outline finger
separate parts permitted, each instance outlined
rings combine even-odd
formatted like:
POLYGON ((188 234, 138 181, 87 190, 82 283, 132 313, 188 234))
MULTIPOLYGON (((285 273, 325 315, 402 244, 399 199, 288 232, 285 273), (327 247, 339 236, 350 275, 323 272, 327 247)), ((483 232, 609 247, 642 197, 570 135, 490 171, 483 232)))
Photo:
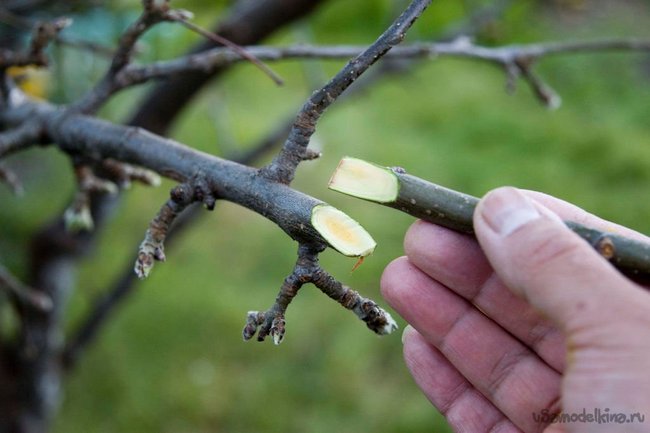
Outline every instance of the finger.
POLYGON ((461 374, 436 348, 432 346, 413 328, 409 326, 404 331, 403 337, 405 361, 415 381, 430 401, 445 417, 450 426, 456 431, 463 432, 522 432, 514 424, 464 378, 461 374))
POLYGON ((419 270, 404 257, 394 261, 388 266, 382 278, 382 293, 395 310, 446 357, 464 377, 517 426, 525 431, 538 431, 540 426, 530 417, 531 412, 547 409, 552 413, 557 410, 560 382, 560 375, 516 339, 466 301, 419 270))
POLYGON ((641 288, 627 280, 593 249, 564 225, 559 218, 514 188, 501 188, 490 193, 480 202, 475 213, 474 223, 478 240, 500 278, 511 288, 563 329, 576 329, 602 320, 602 313, 621 303, 620 299, 638 298, 641 288))
POLYGON ((540 192, 527 190, 519 190, 526 196, 541 204, 555 213, 566 221, 571 221, 606 232, 616 233, 620 235, 646 243, 650 243, 650 237, 642 234, 627 227, 605 220, 586 211, 573 204, 540 192))
POLYGON ((509 332, 535 351, 543 360, 558 371, 563 371, 565 359, 564 337, 555 326, 520 297, 511 292, 494 273, 490 264, 474 238, 419 220, 411 226, 405 237, 405 250, 410 262, 431 277, 449 288, 473 304, 509 332))

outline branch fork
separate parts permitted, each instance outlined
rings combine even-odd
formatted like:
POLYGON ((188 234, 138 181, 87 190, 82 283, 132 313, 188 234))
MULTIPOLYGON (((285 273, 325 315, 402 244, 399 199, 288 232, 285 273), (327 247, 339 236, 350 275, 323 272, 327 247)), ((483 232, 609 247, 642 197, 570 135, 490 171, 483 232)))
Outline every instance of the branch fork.
POLYGON ((352 311, 375 333, 381 335, 388 334, 397 329, 397 325, 389 313, 382 309, 372 300, 362 297, 359 293, 340 283, 319 266, 318 254, 322 251, 309 245, 299 245, 298 254, 298 259, 293 271, 284 281, 273 305, 267 311, 248 311, 246 323, 242 333, 244 340, 250 340, 257 332, 257 341, 264 341, 269 334, 276 345, 282 342, 285 332, 285 313, 288 306, 303 285, 308 283, 312 283, 328 296, 338 302, 345 308, 352 311))

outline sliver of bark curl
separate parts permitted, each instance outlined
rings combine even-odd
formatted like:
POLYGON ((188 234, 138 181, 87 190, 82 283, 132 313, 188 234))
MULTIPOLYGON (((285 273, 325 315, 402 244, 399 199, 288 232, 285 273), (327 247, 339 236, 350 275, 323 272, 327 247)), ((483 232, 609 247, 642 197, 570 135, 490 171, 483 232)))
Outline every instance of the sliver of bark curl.
POLYGON ((431 2, 431 0, 413 0, 406 9, 373 44, 355 58, 351 60, 324 86, 313 94, 303 106, 297 115, 284 147, 271 163, 262 169, 262 175, 279 182, 290 184, 294 177, 298 165, 305 159, 306 151, 310 138, 315 131, 316 124, 323 113, 353 82, 389 50, 403 40, 406 32, 431 2))

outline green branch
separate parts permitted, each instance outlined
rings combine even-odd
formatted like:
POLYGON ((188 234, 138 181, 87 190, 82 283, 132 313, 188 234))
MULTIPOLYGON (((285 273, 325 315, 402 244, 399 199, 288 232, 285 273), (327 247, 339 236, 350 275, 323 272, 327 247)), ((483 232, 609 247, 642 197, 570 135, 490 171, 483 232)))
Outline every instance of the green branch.
MULTIPOLYGON (((473 214, 479 198, 451 190, 405 173, 403 169, 382 167, 363 160, 347 157, 342 159, 330 181, 329 188, 336 191, 394 208, 421 219, 462 233, 473 234, 473 214)), ((622 272, 636 280, 650 281, 650 244, 641 242, 609 232, 605 232, 570 221, 564 221, 567 226, 585 240, 622 272)))

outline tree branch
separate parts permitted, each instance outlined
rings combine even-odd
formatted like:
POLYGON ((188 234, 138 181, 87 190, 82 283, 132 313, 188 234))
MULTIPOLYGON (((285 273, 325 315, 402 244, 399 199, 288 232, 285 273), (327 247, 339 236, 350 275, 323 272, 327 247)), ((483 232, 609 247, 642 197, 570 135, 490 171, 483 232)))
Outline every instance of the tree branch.
POLYGON ((49 312, 52 308, 52 301, 48 296, 33 289, 23 284, 10 273, 4 266, 0 265, 0 289, 3 289, 7 291, 18 308, 23 308, 34 309, 41 312, 49 312))
POLYGON ((25 149, 34 145, 43 142, 42 137, 42 127, 39 123, 27 120, 23 123, 15 127, 1 133, 0 134, 0 158, 4 158, 10 154, 25 149))
MULTIPOLYGON (((135 276, 131 262, 119 275, 117 279, 93 303, 93 307, 83 319, 70 337, 62 356, 64 366, 68 371, 73 368, 86 347, 94 341, 109 317, 129 294, 133 292, 135 286, 139 281, 135 276)), ((250 165, 267 153, 284 142, 291 128, 293 122, 293 118, 282 123, 261 140, 239 155, 228 158, 245 165, 250 165)), ((375 68, 371 74, 364 75, 364 79, 360 81, 342 97, 346 98, 364 91, 377 80, 389 75, 404 72, 406 66, 401 62, 383 62, 380 68, 375 68)), ((169 248, 170 242, 182 232, 192 226, 203 213, 200 205, 193 204, 176 218, 170 230, 164 240, 165 250, 169 248)))
MULTIPOLYGON (((550 88, 533 73, 532 68, 535 62, 544 57, 556 55, 613 51, 650 51, 650 41, 634 39, 617 39, 576 42, 517 45, 498 47, 487 47, 474 44, 466 38, 461 37, 451 42, 415 43, 397 46, 383 55, 387 58, 396 59, 429 59, 441 56, 458 57, 490 62, 504 68, 510 79, 509 91, 513 91, 519 77, 527 81, 539 99, 547 106, 558 103, 550 88)), ((167 61, 162 61, 142 66, 129 65, 122 73, 115 91, 156 79, 163 79, 196 72, 211 73, 244 60, 240 55, 224 48, 215 48, 204 52, 193 54, 167 61)), ((339 60, 357 56, 366 48, 362 46, 320 46, 299 45, 284 47, 257 46, 244 47, 249 54, 257 59, 265 61, 276 61, 294 59, 324 59, 339 60)))
POLYGON ((311 98, 305 103, 297 115, 290 133, 281 151, 270 164, 263 168, 261 172, 263 176, 287 184, 291 183, 298 165, 307 155, 306 151, 311 136, 315 131, 316 124, 323 113, 356 79, 393 47, 402 42, 406 32, 431 2, 431 0, 413 0, 407 8, 372 45, 346 64, 327 84, 313 94, 311 98))
POLYGON ((12 66, 48 66, 48 60, 44 52, 45 49, 50 42, 55 39, 58 33, 66 27, 71 24, 71 20, 64 18, 60 18, 52 21, 37 23, 33 31, 30 46, 23 52, 19 52, 3 49, 0 50, 0 71, 12 66))
MULTIPOLYGON (((227 17, 217 25, 213 32, 239 45, 250 45, 255 44, 278 29, 309 14, 326 1, 322 0, 267 0, 261 1, 237 0, 227 17)), ((146 99, 132 116, 128 124, 142 127, 152 132, 165 135, 173 120, 186 104, 206 83, 220 75, 227 68, 220 68, 210 72, 202 71, 192 71, 184 74, 174 75, 164 82, 159 84, 150 91, 146 99)), ((195 47, 193 52, 198 53, 214 47, 214 42, 206 41, 195 47)))
MULTIPOLYGON (((404 169, 382 167, 365 161, 353 158, 344 158, 340 163, 330 181, 330 189, 390 207, 424 220, 463 233, 474 235, 473 214, 479 199, 475 197, 446 188, 405 173, 404 169)), ((569 228, 584 239, 623 273, 638 281, 650 281, 650 244, 637 241, 614 233, 597 230, 572 221, 564 221, 569 228)))
POLYGON ((397 329, 397 325, 388 312, 382 309, 373 301, 361 296, 355 291, 342 284, 320 267, 318 260, 318 254, 322 251, 316 250, 309 246, 300 244, 298 252, 298 259, 292 273, 286 278, 274 303, 268 310, 262 312, 256 311, 248 311, 246 324, 243 331, 243 340, 249 340, 257 333, 257 341, 264 341, 266 336, 270 335, 276 345, 282 342, 285 332, 285 321, 284 314, 289 304, 297 294, 299 289, 306 283, 312 283, 331 298, 335 300, 347 309, 352 311, 374 332, 380 335, 388 334, 397 329))

